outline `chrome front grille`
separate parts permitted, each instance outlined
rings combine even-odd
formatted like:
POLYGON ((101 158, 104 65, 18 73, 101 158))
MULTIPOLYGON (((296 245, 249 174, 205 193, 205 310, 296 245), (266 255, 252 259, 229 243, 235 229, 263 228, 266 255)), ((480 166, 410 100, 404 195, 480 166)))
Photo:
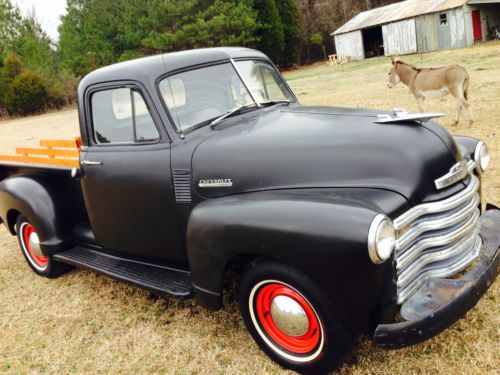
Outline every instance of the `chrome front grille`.
MULTIPOLYGON (((480 183, 478 178, 471 173, 469 185, 457 194, 444 200, 420 205, 413 208, 393 221, 397 232, 395 255, 397 278, 397 302, 401 304, 420 288, 430 279, 448 277, 464 269, 478 257, 482 245, 482 241, 479 235, 480 215, 479 205, 480 199, 478 192, 480 183)), ((474 164, 469 164, 469 169, 473 168, 474 164)))

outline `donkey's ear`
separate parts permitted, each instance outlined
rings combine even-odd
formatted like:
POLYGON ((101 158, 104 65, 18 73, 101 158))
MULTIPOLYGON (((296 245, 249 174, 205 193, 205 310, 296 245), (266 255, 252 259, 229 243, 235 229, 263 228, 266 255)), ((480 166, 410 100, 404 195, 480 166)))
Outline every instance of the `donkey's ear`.
POLYGON ((392 65, 393 64, 394 64, 398 62, 399 61, 400 61, 398 56, 391 56, 392 65))

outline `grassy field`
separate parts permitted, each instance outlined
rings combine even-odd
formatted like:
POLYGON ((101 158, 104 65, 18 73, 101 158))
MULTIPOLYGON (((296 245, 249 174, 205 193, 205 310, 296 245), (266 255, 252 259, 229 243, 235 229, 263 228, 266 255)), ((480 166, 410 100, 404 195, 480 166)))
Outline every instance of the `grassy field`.
MULTIPOLYGON (((286 373, 261 352, 246 331, 233 298, 228 295, 224 310, 214 313, 205 310, 192 301, 165 300, 155 298, 145 291, 84 271, 72 272, 56 280, 48 280, 36 276, 25 263, 15 239, 2 226, 0 236, 0 374, 32 373, 139 374, 146 373, 181 374, 273 374, 286 373)), ((500 374, 500 289, 497 282, 475 308, 443 334, 420 345, 396 351, 386 351, 373 348, 368 338, 360 339, 358 349, 338 373, 345 374, 500 374)), ((426 66, 460 64, 467 68, 471 77, 470 98, 476 121, 470 128, 466 119, 458 127, 452 127, 455 105, 452 97, 428 102, 426 110, 430 112, 444 112, 448 115, 442 122, 454 134, 463 134, 481 138, 489 145, 493 160, 484 187, 485 199, 500 206, 500 128, 500 43, 496 42, 465 49, 404 57, 409 63, 426 66)), ((417 104, 403 85, 389 91, 385 81, 390 64, 387 58, 378 58, 339 67, 332 67, 320 64, 287 73, 286 77, 304 104, 381 108, 403 107, 410 111, 417 111, 417 104)), ((41 138, 68 138, 78 134, 76 110, 0 123, 0 152, 12 152, 17 145, 34 145, 41 138)))

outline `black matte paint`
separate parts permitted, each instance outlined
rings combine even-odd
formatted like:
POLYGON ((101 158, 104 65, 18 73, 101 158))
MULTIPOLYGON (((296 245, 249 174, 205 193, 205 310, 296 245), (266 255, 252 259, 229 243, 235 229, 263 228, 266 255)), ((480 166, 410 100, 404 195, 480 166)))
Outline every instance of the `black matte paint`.
POLYGON ((71 181, 69 173, 65 174, 58 171, 39 171, 35 172, 29 169, 20 168, 17 172, 21 174, 9 177, 0 182, 0 216, 3 222, 7 224, 13 232, 15 218, 9 214, 22 213, 37 229, 43 253, 50 254, 70 248, 72 242, 72 229, 79 220, 85 220, 86 216, 82 210, 83 204, 80 187, 77 181, 71 181))
POLYGON ((393 219, 415 205, 448 197, 464 188, 462 181, 438 192, 433 181, 443 175, 458 161, 468 157, 477 140, 465 137, 454 138, 438 123, 376 124, 377 116, 385 111, 324 107, 305 107, 297 102, 254 110, 228 119, 213 128, 206 126, 183 135, 174 127, 158 91, 158 82, 169 74, 206 65, 248 58, 269 60, 260 52, 243 48, 216 48, 167 54, 134 60, 96 70, 81 81, 78 91, 79 116, 82 140, 81 159, 102 162, 100 166, 83 166, 79 179, 71 179, 67 168, 22 166, 6 163, 0 164, 0 221, 8 225, 9 212, 20 211, 36 225, 46 253, 64 250, 73 242, 124 261, 143 262, 190 271, 195 294, 202 305, 212 309, 221 308, 224 275, 231 261, 242 256, 272 258, 291 265, 312 279, 330 299, 339 317, 354 331, 371 331, 380 321, 387 322, 394 318, 395 304, 394 271, 390 260, 377 266, 369 259, 367 248, 368 228, 374 217, 381 212, 393 219), (135 88, 142 93, 162 138, 156 143, 123 145, 98 145, 93 141, 90 98, 93 91, 124 86, 135 88), (172 178, 174 169, 191 173, 191 202, 176 202, 172 178), (233 180, 233 186, 225 188, 199 188, 199 179, 222 179, 233 180))

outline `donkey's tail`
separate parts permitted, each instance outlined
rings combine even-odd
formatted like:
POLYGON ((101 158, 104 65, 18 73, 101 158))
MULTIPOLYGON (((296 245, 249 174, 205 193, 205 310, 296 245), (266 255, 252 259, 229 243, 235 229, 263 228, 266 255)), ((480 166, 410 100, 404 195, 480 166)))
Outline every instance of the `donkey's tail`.
POLYGON ((464 97, 467 101, 468 100, 469 92, 469 75, 467 74, 463 83, 464 97))

